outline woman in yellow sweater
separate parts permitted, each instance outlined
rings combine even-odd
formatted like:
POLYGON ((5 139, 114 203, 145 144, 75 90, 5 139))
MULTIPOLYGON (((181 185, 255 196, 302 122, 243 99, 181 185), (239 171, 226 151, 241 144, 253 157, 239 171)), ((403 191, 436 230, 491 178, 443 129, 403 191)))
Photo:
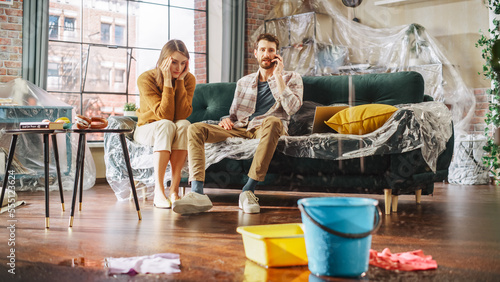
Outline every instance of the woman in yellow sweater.
POLYGON ((171 202, 179 198, 178 192, 182 169, 185 163, 187 155, 187 130, 191 122, 185 119, 192 113, 192 99, 196 84, 196 79, 189 71, 189 54, 184 43, 179 40, 171 40, 163 46, 155 69, 147 71, 140 75, 137 82, 140 93, 140 107, 137 112, 138 120, 137 127, 134 133, 134 139, 142 144, 153 146, 155 183, 154 200, 154 206, 158 208, 171 208, 171 202), (169 198, 166 196, 163 182, 167 166, 170 161, 172 176, 169 198))

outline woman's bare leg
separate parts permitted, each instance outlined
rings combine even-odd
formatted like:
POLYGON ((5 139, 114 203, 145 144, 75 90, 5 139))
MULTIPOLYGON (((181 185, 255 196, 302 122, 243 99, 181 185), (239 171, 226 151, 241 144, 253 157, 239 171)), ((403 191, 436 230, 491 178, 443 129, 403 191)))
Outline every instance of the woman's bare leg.
POLYGON ((166 170, 168 164, 171 156, 171 153, 168 151, 157 151, 153 153, 154 159, 154 165, 155 185, 155 189, 154 193, 156 197, 162 196, 166 199, 164 183, 163 183, 166 170))
POLYGON ((172 179, 170 189, 170 197, 174 196, 172 197, 175 199, 179 199, 179 185, 181 178, 181 171, 186 161, 187 155, 187 150, 172 150, 172 152, 170 158, 171 169, 172 175, 172 179))

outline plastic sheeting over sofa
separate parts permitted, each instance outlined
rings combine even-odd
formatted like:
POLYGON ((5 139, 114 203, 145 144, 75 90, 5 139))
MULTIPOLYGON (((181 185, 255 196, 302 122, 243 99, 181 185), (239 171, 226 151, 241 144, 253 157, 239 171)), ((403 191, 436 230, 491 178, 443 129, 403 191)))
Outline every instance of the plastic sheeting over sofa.
MULTIPOLYGON (((453 133, 450 110, 441 102, 427 102, 414 104, 398 105, 398 109, 382 127, 371 133, 364 135, 348 135, 333 133, 311 134, 314 109, 319 104, 306 101, 300 111, 294 115, 289 127, 290 136, 281 136, 277 148, 277 152, 294 157, 337 160, 351 159, 375 155, 395 154, 420 149, 423 157, 431 169, 435 172, 437 159, 440 153, 444 151, 447 142, 453 133)), ((118 138, 114 138, 110 135, 105 135, 105 152, 106 174, 108 182, 119 200, 124 200, 130 198, 130 187, 125 165, 118 138)), ((135 180, 142 183, 138 188, 140 197, 148 197, 152 195, 154 185, 154 181, 151 176, 153 172, 152 147, 144 146, 128 138, 127 143, 130 155, 135 180)), ((206 167, 216 163, 225 158, 236 159, 250 159, 254 156, 259 140, 236 138, 230 138, 223 142, 205 145, 206 167)), ((116 117, 110 119, 109 128, 135 128, 135 122, 131 119, 126 117, 116 117)), ((169 165, 164 182, 167 183, 171 178, 169 165)), ((183 177, 187 177, 188 170, 187 163, 183 170, 183 177)), ((216 125, 219 121, 204 121, 216 125)))

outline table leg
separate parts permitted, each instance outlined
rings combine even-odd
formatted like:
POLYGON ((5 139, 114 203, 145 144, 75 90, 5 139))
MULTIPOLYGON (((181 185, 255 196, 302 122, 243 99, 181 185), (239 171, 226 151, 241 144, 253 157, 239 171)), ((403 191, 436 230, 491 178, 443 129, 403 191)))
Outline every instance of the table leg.
POLYGON ((81 155, 85 152, 82 150, 83 138, 84 140, 84 135, 83 133, 79 135, 79 136, 76 165, 76 172, 74 185, 72 201, 71 209, 70 214, 70 218, 69 227, 72 227, 73 223, 75 206, 78 188, 79 179, 80 175, 81 168, 79 167, 82 165, 81 160, 83 156, 81 155))
POLYGON ((45 227, 49 229, 49 138, 48 134, 43 134, 44 152, 44 160, 45 188, 45 208, 46 210, 45 215, 46 213, 45 222, 45 227))
POLYGON ((79 197, 79 211, 83 210, 82 209, 83 188, 84 170, 85 162, 84 164, 85 159, 86 141, 86 134, 84 133, 82 133, 83 137, 82 145, 82 149, 81 168, 80 180, 79 197))
POLYGON ((54 153, 55 161, 56 165, 56 169, 58 181, 60 196, 62 208, 63 213, 65 211, 64 200, 62 184, 60 168, 59 157, 57 141, 56 135, 54 134, 52 135, 51 135, 54 153))
POLYGON ((6 167, 1 194, 0 199, 0 206, 3 201, 8 182, 9 174, 9 172, 14 155, 18 136, 16 135, 12 135, 10 148, 9 151, 6 167))
POLYGON ((142 217, 139 205, 135 186, 133 176, 132 170, 130 162, 130 159, 128 151, 126 144, 125 135, 122 133, 119 134, 123 152, 128 173, 131 187, 134 198, 135 203, 137 212, 138 214, 139 220, 142 220, 142 217))

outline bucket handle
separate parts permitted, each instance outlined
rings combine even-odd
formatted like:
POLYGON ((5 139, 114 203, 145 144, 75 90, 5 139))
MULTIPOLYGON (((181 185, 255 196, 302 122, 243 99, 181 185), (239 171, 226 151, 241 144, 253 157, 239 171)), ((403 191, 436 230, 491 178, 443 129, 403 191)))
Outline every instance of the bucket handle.
POLYGON ((376 207, 377 211, 375 214, 375 219, 374 228, 370 231, 362 233, 345 233, 337 231, 334 230, 321 224, 311 217, 307 211, 304 208, 302 204, 299 204, 298 207, 303 214, 305 214, 308 219, 320 228, 325 231, 334 235, 350 239, 358 239, 366 237, 373 234, 374 233, 378 230, 381 224, 381 211, 378 205, 374 207, 376 207))

